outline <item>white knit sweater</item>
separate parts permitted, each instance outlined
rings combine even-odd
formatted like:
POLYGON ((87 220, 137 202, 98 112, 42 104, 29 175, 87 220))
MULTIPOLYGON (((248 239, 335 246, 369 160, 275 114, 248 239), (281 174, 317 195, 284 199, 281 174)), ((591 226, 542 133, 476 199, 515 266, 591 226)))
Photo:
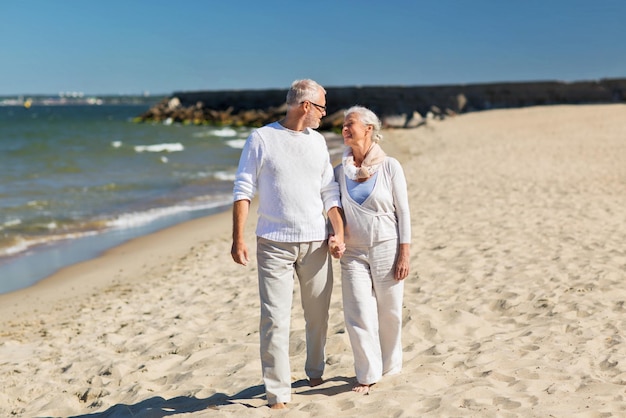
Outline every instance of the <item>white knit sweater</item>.
POLYGON ((289 130, 276 122, 253 131, 248 138, 242 152, 234 186, 234 201, 246 199, 251 201, 258 189, 259 200, 258 217, 256 232, 257 236, 279 242, 305 242, 326 240, 327 236, 326 220, 325 213, 332 207, 341 207, 338 184, 335 180, 325 139, 319 132, 308 128, 301 132, 289 130))
POLYGON ((347 189, 343 165, 338 165, 335 169, 335 175, 340 186, 345 222, 344 238, 347 246, 364 247, 373 246, 375 243, 391 239, 398 238, 400 243, 411 243, 411 231, 410 214, 406 179, 400 163, 394 158, 387 156, 379 169, 375 185, 371 194, 361 205, 351 198, 347 189))

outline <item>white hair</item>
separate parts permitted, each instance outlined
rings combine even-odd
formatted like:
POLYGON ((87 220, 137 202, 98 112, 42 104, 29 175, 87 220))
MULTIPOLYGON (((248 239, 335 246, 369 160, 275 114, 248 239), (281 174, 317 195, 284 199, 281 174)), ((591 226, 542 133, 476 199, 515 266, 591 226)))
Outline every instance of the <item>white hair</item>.
POLYGON ((384 138, 380 132, 381 128, 381 121, 374 112, 367 108, 362 106, 358 106, 353 106, 344 112, 344 117, 354 114, 358 115, 361 122, 366 125, 370 125, 373 127, 372 138, 373 142, 377 143, 384 138))
POLYGON ((286 102, 288 106, 296 106, 305 101, 317 101, 320 90, 326 95, 326 90, 319 84, 313 80, 309 79, 303 79, 301 80, 295 80, 292 84, 286 96, 286 102))

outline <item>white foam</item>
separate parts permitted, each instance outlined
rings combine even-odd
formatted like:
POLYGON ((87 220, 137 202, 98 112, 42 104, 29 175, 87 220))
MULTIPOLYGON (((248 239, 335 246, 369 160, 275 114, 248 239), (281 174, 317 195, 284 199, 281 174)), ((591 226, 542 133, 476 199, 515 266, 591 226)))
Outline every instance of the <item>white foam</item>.
POLYGON ((222 137, 220 138, 237 137, 238 133, 235 129, 227 127, 219 128, 220 129, 211 128, 200 131, 193 134, 194 137, 199 138, 222 137))
POLYGON ((5 256, 17 254, 25 251, 32 245, 36 245, 36 241, 30 244, 25 241, 21 241, 9 247, 5 248, 0 248, 0 256, 5 256))
POLYGON ((231 140, 225 141, 225 144, 230 147, 236 149, 243 149, 244 146, 246 142, 246 139, 239 139, 235 140, 231 140))
POLYGON ((144 152, 175 152, 184 150, 184 146, 180 143, 162 143, 164 144, 144 145, 138 145, 134 147, 134 150, 139 153, 144 152))
POLYGON ((222 171, 218 171, 213 174, 214 178, 224 181, 234 181, 236 177, 236 174, 231 172, 222 171))
POLYGON ((111 146, 115 148, 120 148, 122 145, 122 141, 113 141, 112 143, 111 141, 111 146))
POLYGON ((3 226, 8 227, 19 225, 22 223, 21 219, 11 219, 13 220, 6 221, 3 225, 3 226))
POLYGON ((107 226, 111 228, 132 228, 148 224, 162 218, 186 212, 210 209, 222 206, 230 202, 229 200, 230 196, 226 196, 223 201, 216 201, 187 204, 181 204, 169 207, 152 209, 142 212, 137 212, 125 214, 111 221, 107 222, 107 226))
POLYGON ((26 239, 20 238, 18 242, 9 247, 0 249, 0 256, 8 256, 18 254, 26 251, 35 246, 49 244, 60 241, 71 239, 75 239, 88 236, 95 235, 100 232, 96 231, 84 231, 82 232, 78 232, 54 235, 36 238, 32 238, 26 239))
POLYGON ((212 131, 212 135, 214 136, 223 137, 232 137, 237 136, 237 131, 231 128, 223 128, 216 130, 212 131))

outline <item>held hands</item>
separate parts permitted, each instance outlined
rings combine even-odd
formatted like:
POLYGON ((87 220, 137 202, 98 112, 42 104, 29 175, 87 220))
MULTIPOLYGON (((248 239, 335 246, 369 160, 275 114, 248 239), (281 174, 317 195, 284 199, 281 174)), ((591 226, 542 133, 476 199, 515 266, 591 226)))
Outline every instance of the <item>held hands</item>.
POLYGON ((328 240, 329 250, 332 256, 337 259, 341 258, 345 251, 346 247, 344 242, 336 237, 335 235, 330 235, 328 240))

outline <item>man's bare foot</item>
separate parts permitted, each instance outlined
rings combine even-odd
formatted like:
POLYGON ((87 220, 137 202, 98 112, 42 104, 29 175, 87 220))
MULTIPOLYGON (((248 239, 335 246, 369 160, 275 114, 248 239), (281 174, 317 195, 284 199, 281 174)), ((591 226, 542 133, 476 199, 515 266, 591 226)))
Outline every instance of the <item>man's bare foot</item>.
POLYGON ((352 391, 365 395, 369 394, 370 390, 370 389, 372 385, 369 385, 357 383, 352 389, 352 391))
POLYGON ((309 381, 309 385, 312 387, 318 386, 322 384, 323 383, 323 379, 321 378, 310 378, 309 381))
POLYGON ((278 402, 274 404, 270 404, 269 407, 271 409, 286 409, 286 404, 281 402, 278 402))

